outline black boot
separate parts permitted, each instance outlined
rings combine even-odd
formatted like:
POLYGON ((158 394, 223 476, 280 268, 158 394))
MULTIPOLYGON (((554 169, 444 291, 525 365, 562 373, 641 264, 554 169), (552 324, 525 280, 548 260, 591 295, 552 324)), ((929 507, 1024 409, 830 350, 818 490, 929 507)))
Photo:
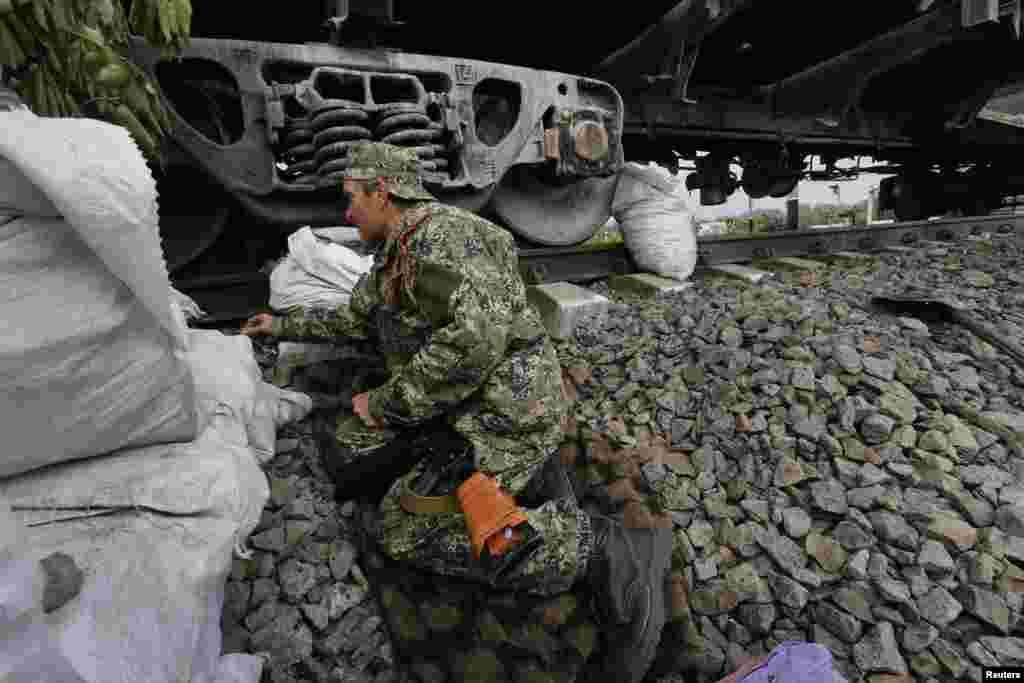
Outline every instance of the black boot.
POLYGON ((607 646, 600 655, 600 660, 587 667, 589 672, 605 680, 627 683, 640 683, 654 659, 666 619, 665 584, 669 572, 673 537, 670 529, 628 529, 610 518, 591 515, 594 543, 588 565, 586 580, 593 592, 601 625, 605 633, 607 646))

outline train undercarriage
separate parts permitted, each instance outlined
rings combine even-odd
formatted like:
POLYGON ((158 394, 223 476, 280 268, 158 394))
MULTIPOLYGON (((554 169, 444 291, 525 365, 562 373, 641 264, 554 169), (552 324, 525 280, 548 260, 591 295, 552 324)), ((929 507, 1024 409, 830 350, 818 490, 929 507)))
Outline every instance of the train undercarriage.
POLYGON ((472 3, 413 3, 390 0, 331 0, 317 17, 291 16, 261 29, 291 42, 267 42, 231 22, 231 2, 218 5, 223 15, 197 13, 193 41, 180 57, 168 60, 138 42, 132 57, 155 76, 173 113, 174 127, 164 167, 157 172, 165 208, 160 223, 172 271, 184 270, 220 242, 251 265, 282 246, 282 237, 298 227, 337 225, 344 210, 337 184, 352 142, 379 139, 416 149, 429 187, 440 199, 486 214, 508 227, 527 246, 568 247, 585 242, 608 217, 619 171, 625 161, 654 161, 674 171, 689 170, 685 185, 707 206, 719 205, 740 188, 752 198, 787 196, 804 180, 842 181, 866 172, 885 174, 878 203, 902 221, 949 213, 980 215, 1001 207, 1006 197, 1024 194, 1024 174, 1018 170, 1024 130, 1014 115, 1024 82, 1020 0, 899 0, 871 5, 790 0, 691 0, 650 3, 601 18, 585 3, 523 3, 493 10, 478 27, 451 18, 472 16, 472 3), (288 32, 288 21, 321 30, 288 32))

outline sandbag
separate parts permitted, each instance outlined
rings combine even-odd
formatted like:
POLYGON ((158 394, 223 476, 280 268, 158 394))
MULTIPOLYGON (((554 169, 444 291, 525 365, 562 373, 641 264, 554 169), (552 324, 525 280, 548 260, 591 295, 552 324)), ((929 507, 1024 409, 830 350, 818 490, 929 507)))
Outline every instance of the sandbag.
POLYGON ((190 351, 186 356, 195 378, 196 394, 203 418, 214 414, 229 415, 244 428, 245 442, 252 449, 260 463, 268 462, 275 454, 276 432, 279 426, 304 418, 312 409, 312 399, 305 394, 284 390, 264 381, 254 353, 251 339, 244 335, 225 335, 215 330, 190 330, 190 351))
MULTIPOLYGON (((127 683, 258 683, 264 660, 245 654, 221 655, 224 586, 234 553, 244 554, 244 540, 257 525, 270 493, 267 480, 257 460, 251 433, 263 440, 287 419, 302 419, 312 407, 308 396, 280 391, 261 380, 249 337, 224 335, 218 331, 190 330, 186 360, 197 381, 202 434, 193 442, 132 449, 34 471, 0 481, 0 499, 13 507, 7 521, 0 510, 0 560, 12 556, 31 564, 53 552, 67 553, 87 577, 79 595, 35 625, 29 635, 50 647, 28 652, 0 638, 0 661, 28 672, 40 652, 52 660, 51 668, 66 660, 78 678, 58 676, 42 679, 89 683, 120 681, 127 683)), ((5 594, 24 591, 26 571, 4 573, 0 566, 0 620, 4 612, 5 594)), ((40 679, 15 677, 9 683, 26 683, 40 679)))
POLYGON ((308 226, 289 235, 289 253, 273 270, 270 277, 270 307, 277 311, 284 311, 295 306, 306 308, 335 308, 349 303, 352 289, 360 277, 369 270, 373 263, 373 256, 362 256, 351 249, 331 241, 318 238, 308 226))
POLYGON ((628 163, 622 170, 612 206, 613 216, 621 228, 626 245, 634 261, 643 269, 667 277, 684 280, 692 274, 697 262, 696 236, 692 211, 688 205, 683 184, 659 167, 628 163))
POLYGON ((80 119, 42 119, 26 109, 0 112, 0 200, 5 217, 0 220, 0 433, 8 435, 0 452, 0 478, 58 463, 144 445, 193 440, 200 433, 192 378, 181 354, 186 348, 186 327, 181 309, 174 304, 158 237, 155 184, 127 130, 103 122, 80 119))

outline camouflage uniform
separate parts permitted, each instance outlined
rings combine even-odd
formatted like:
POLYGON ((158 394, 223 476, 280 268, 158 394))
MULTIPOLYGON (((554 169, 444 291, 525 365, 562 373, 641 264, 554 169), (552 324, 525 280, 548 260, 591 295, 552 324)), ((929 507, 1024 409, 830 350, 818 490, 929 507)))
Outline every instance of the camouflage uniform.
MULTIPOLYGON (((518 497, 547 460, 556 454, 568 408, 563 397, 559 359, 536 311, 528 304, 513 240, 507 232, 472 213, 432 201, 411 208, 377 253, 373 268, 355 286, 349 306, 331 312, 292 310, 287 318, 275 319, 274 336, 299 339, 343 337, 377 341, 385 357, 390 380, 369 392, 369 413, 387 422, 386 430, 367 429, 356 415, 339 418, 335 437, 356 457, 399 436, 395 428, 415 428, 441 416, 474 447, 476 469, 496 479, 506 492, 518 497)), ((463 513, 411 514, 399 506, 400 493, 423 473, 426 463, 422 463, 394 484, 381 504, 378 541, 387 555, 439 573, 489 581, 473 558, 463 513)), ((544 539, 537 549, 501 579, 501 587, 549 594, 567 590, 585 571, 591 543, 590 520, 570 496, 524 511, 532 528, 544 539)), ((353 149, 353 177, 390 176, 390 192, 412 199, 429 198, 416 178, 412 153, 376 143, 353 149)))

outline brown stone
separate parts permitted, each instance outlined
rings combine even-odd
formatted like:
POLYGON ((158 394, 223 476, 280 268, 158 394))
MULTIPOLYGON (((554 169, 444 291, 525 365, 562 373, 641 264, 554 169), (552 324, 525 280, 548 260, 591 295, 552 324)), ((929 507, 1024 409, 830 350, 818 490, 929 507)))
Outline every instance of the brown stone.
POLYGON ((689 456, 687 453, 680 451, 668 451, 661 455, 660 462, 656 459, 654 462, 670 467, 674 467, 685 468, 691 465, 689 456))
POLYGON ((805 287, 813 287, 818 284, 817 275, 813 272, 808 271, 802 273, 799 278, 800 284, 805 287))
POLYGON ((559 455, 562 465, 566 467, 571 467, 575 465, 580 453, 580 447, 577 441, 567 441, 562 444, 559 449, 559 455))
POLYGON ((718 597, 718 601, 719 609, 731 611, 737 607, 739 603, 739 597, 738 593, 732 590, 723 590, 718 597))
POLYGON ((567 416, 565 420, 562 423, 562 430, 565 435, 576 438, 578 434, 578 422, 576 418, 572 416, 567 416))
POLYGON ((736 432, 747 433, 752 430, 752 419, 746 415, 741 413, 736 416, 736 432))
POLYGON ((669 579, 670 589, 670 594, 669 619, 673 621, 689 617, 690 611, 685 577, 680 572, 673 572, 669 579))
POLYGON ((596 436, 590 442, 588 451, 591 459, 596 463, 601 464, 611 464, 621 460, 621 456, 604 436, 596 436))
POLYGON ((608 432, 612 434, 623 435, 627 435, 628 431, 627 427, 623 419, 619 417, 614 417, 609 419, 608 424, 608 432))
POLYGON ((659 529, 674 529, 674 523, 672 517, 667 514, 652 514, 654 522, 654 528, 659 529))
POLYGON ((864 451, 864 460, 874 465, 879 466, 883 463, 879 451, 873 447, 867 447, 864 451))
POLYGON ((630 479, 624 478, 617 480, 607 487, 607 492, 612 501, 622 503, 634 501, 642 503, 643 499, 630 479))
POLYGON ((722 545, 719 549, 719 563, 722 565, 729 565, 735 562, 737 559, 735 552, 728 546, 722 545))
POLYGON ((881 344, 879 338, 868 336, 870 337, 865 337, 862 343, 862 350, 866 353, 877 353, 881 351, 881 344))
POLYGON ((1006 582, 1007 592, 1012 593, 1024 593, 1024 578, 1010 575, 1006 577, 1006 582))
POLYGON ((577 386, 581 386, 590 380, 592 373, 591 368, 584 366, 572 366, 565 371, 577 386))
POLYGON ((873 674, 867 678, 867 683, 915 683, 914 677, 908 673, 902 674, 881 673, 877 674, 873 674))
POLYGON ((562 390, 563 398, 571 404, 576 402, 578 399, 578 393, 576 385, 566 371, 563 368, 562 379, 562 390))
POLYGON ((623 524, 626 528, 643 529, 651 529, 656 528, 654 517, 646 505, 641 502, 631 500, 626 503, 624 510, 623 524))

